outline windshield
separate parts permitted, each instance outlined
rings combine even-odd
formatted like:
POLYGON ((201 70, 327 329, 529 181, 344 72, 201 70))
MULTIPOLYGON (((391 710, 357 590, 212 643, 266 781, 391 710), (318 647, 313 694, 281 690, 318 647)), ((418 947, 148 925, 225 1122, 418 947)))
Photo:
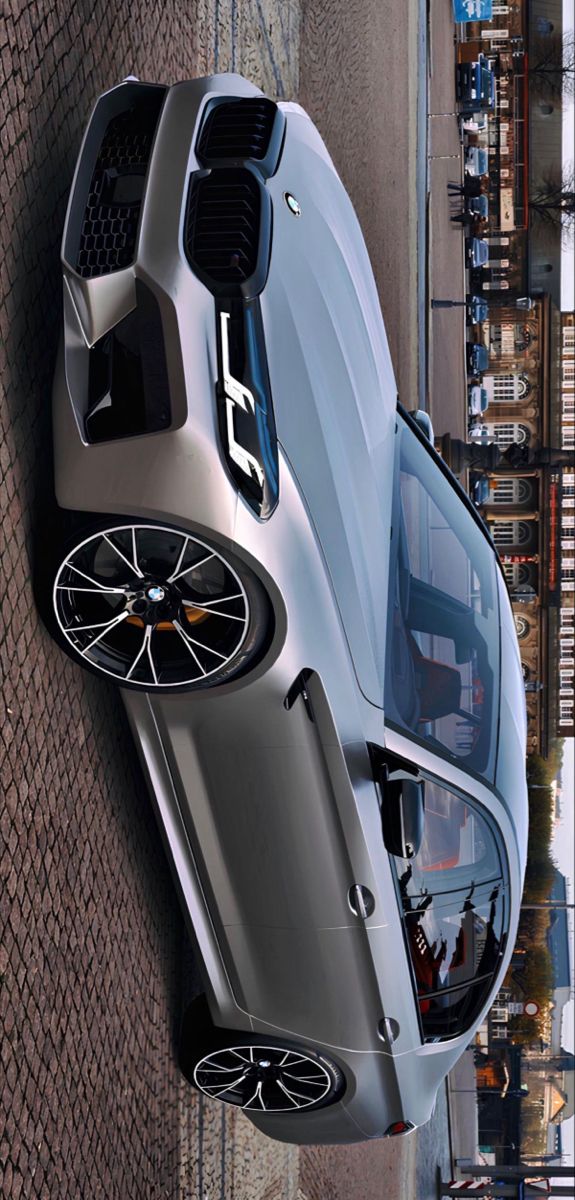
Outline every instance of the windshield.
POLYGON ((472 770, 494 781, 499 693, 499 617, 495 554, 471 514, 413 431, 401 419, 399 423, 391 549, 386 690, 386 719, 465 763, 472 770))
POLYGON ((438 784, 425 780, 425 835, 417 855, 411 860, 393 857, 418 1001, 419 1013, 424 1036, 432 1040, 457 1036, 470 1026, 486 1000, 499 965, 508 917, 502 860, 491 827, 478 811, 458 796, 438 784))

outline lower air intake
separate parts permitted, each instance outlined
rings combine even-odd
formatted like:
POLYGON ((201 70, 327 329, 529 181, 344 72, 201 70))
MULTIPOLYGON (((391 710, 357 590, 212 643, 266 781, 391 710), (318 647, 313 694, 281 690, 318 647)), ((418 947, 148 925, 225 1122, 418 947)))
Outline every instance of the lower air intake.
POLYGON ((134 99, 130 106, 111 117, 106 126, 92 172, 80 230, 75 269, 80 276, 87 279, 124 269, 134 261, 141 205, 153 140, 164 95, 164 88, 145 89, 145 96, 134 99))

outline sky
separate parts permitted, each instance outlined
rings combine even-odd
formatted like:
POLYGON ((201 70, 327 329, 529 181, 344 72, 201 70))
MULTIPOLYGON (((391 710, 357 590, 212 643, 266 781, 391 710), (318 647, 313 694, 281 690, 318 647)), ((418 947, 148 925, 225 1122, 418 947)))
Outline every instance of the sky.
MULTIPOLYGON (((569 244, 565 245, 562 252, 561 289, 561 308, 565 311, 573 311, 575 307, 575 242, 572 238, 569 244)), ((574 149, 575 143, 575 106, 572 98, 569 104, 565 103, 563 111, 563 163, 573 162, 575 155, 574 149)), ((575 26, 575 0, 563 0, 563 23, 564 31, 571 29, 575 26)))

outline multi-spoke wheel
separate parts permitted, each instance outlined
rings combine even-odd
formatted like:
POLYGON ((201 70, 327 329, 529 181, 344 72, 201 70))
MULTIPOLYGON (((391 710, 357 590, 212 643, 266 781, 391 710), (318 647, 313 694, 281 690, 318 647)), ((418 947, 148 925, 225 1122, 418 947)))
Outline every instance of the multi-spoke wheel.
POLYGON ((52 603, 58 639, 65 649, 90 669, 115 679, 121 685, 153 690, 198 688, 221 682, 242 669, 261 648, 268 624, 268 610, 263 591, 253 575, 228 554, 189 533, 161 525, 120 522, 100 526, 80 539, 75 538, 53 574, 52 603))
POLYGON ((253 1113, 291 1113, 329 1105, 342 1095, 344 1080, 339 1068, 330 1060, 308 1048, 283 1044, 276 1039, 205 1027, 197 1043, 197 1006, 193 1004, 184 1018, 180 1055, 181 1066, 188 1080, 205 1095, 253 1113))

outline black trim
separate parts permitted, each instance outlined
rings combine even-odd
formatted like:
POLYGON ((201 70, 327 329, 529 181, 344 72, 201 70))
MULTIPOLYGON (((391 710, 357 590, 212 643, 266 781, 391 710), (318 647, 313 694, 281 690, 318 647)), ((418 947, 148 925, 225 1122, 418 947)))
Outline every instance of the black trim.
POLYGON ((265 180, 275 174, 281 157, 286 125, 285 116, 273 101, 264 96, 242 97, 232 97, 220 96, 208 101, 203 113, 202 122, 196 142, 196 157, 206 167, 228 166, 231 161, 238 163, 253 162, 265 180))
POLYGON ((397 410, 408 425, 415 433, 453 488, 462 500, 494 552, 498 564, 505 581, 505 575, 497 548, 492 538, 488 527, 458 479, 438 453, 427 437, 422 432, 414 419, 398 399, 397 404, 397 410))
POLYGON ((210 292, 218 298, 235 298, 254 299, 264 288, 269 268, 272 234, 272 202, 269 194, 257 172, 248 165, 197 172, 191 176, 184 227, 184 250, 188 261, 194 272, 210 292))
POLYGON ((266 284, 271 254, 273 214, 271 198, 265 184, 277 169, 283 149, 287 124, 284 114, 272 101, 260 95, 246 98, 221 96, 213 98, 206 104, 196 141, 196 154, 202 169, 191 174, 184 225, 184 250, 191 269, 215 297, 253 299, 260 294, 266 284))

